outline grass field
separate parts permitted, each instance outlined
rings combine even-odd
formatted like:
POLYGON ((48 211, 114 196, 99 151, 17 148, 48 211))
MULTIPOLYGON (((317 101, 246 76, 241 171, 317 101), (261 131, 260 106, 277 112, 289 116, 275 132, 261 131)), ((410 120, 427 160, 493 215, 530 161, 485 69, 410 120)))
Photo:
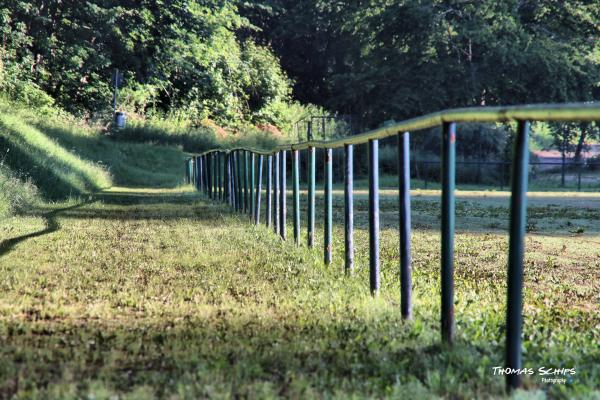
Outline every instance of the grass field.
MULTIPOLYGON (((456 278, 457 343, 450 349, 439 345, 439 192, 415 190, 413 206, 413 284, 415 320, 405 324, 399 316, 397 197, 391 188, 382 191, 382 292, 376 300, 368 294, 367 192, 356 190, 356 272, 351 278, 343 275, 342 199, 338 190, 335 197, 334 264, 327 268, 322 263, 322 227, 318 224, 317 247, 313 250, 283 242, 263 226, 249 225, 247 216, 233 215, 225 206, 207 203, 188 188, 158 189, 113 188, 78 202, 41 206, 29 214, 0 221, 0 398, 340 398, 487 398, 504 396, 504 377, 493 375, 493 367, 503 365, 503 354, 507 237, 505 232, 508 200, 505 192, 460 192, 457 203, 456 278)), ((576 373, 567 384, 546 384, 539 375, 525 376, 525 390, 515 394, 520 398, 598 398, 600 377, 600 198, 597 194, 533 193, 528 226, 525 285, 524 358, 525 367, 576 368, 576 373)))

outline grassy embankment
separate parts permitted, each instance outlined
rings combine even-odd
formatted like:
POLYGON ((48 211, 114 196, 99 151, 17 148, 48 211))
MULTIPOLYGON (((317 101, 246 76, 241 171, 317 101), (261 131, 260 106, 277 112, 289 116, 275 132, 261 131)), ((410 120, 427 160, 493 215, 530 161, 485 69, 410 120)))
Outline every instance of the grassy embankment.
MULTIPOLYGON (((416 190, 413 207, 414 229, 413 235, 415 320, 407 324, 399 318, 397 204, 395 190, 382 190, 382 293, 377 300, 368 295, 367 202, 363 184, 357 183, 356 222, 356 273, 351 278, 343 276, 343 225, 335 225, 334 266, 324 268, 319 244, 314 251, 282 242, 264 227, 252 227, 245 216, 232 215, 225 207, 204 202, 187 187, 180 187, 184 153, 174 148, 116 142, 87 129, 1 112, 1 140, 27 159, 5 159, 14 172, 24 162, 31 180, 39 186, 38 198, 55 199, 71 195, 70 201, 47 204, 38 200, 21 209, 21 215, 0 220, 0 397, 26 398, 130 398, 329 397, 474 398, 503 396, 504 377, 494 376, 492 367, 502 365, 505 289, 507 199, 502 193, 460 192, 457 207, 456 282, 457 343, 451 350, 439 344, 439 192, 416 190)), ((597 398, 600 376, 599 245, 600 196, 593 194, 546 193, 532 196, 528 228, 525 287, 524 359, 526 367, 577 368, 568 385, 542 383, 540 375, 525 377, 526 397, 597 398)), ((343 208, 340 190, 335 193, 335 219, 341 222, 343 208)), ((322 226, 317 225, 317 244, 322 242, 322 226)))
POLYGON ((180 169, 185 155, 175 147, 155 146, 139 143, 130 143, 117 141, 105 136, 73 119, 50 115, 40 116, 33 112, 0 101, 0 216, 8 216, 17 212, 23 212, 43 202, 77 198, 115 185, 171 187, 179 184, 180 169))

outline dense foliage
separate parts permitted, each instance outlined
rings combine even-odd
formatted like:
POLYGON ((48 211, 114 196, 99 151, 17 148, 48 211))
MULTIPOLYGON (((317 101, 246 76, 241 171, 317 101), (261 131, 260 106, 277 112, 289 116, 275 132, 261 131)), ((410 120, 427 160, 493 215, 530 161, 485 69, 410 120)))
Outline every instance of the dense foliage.
POLYGON ((240 28, 252 29, 247 20, 239 16, 234 3, 220 0, 173 0, 166 2, 159 0, 95 0, 85 1, 37 0, 29 1, 0 0, 2 47, 0 51, 0 89, 12 97, 39 105, 51 104, 54 100, 69 111, 90 114, 110 110, 112 97, 111 78, 115 67, 125 72, 125 86, 122 93, 126 107, 139 113, 160 112, 183 113, 199 120, 209 117, 221 121, 277 122, 279 111, 289 96, 289 81, 279 66, 278 60, 267 47, 257 45, 250 39, 242 40, 235 34, 240 28))
POLYGON ((600 2, 585 0, 506 0, 457 1, 437 0, 371 0, 356 2, 269 0, 257 4, 248 1, 242 9, 251 22, 261 28, 260 35, 264 43, 272 46, 280 56, 285 69, 296 82, 295 93, 301 101, 313 102, 363 119, 363 126, 373 126, 390 119, 399 119, 451 107, 539 102, 586 101, 600 98, 600 2))
MULTIPOLYGON (((121 92, 122 108, 143 117, 185 119, 194 129, 208 119, 227 126, 274 124, 285 133, 299 135, 293 124, 316 109, 316 115, 329 113, 320 109, 299 107, 293 100, 317 105, 339 115, 351 116, 353 132, 395 120, 452 107, 539 102, 590 101, 600 97, 600 2, 589 0, 509 0, 505 1, 377 0, 351 2, 272 0, 254 1, 230 0, 91 0, 83 2, 59 0, 0 0, 0 92, 37 107, 55 104, 71 112, 89 116, 109 117, 112 99, 111 78, 116 67, 124 72, 125 82, 121 92)), ((595 130, 572 126, 573 146, 595 136, 595 130)))

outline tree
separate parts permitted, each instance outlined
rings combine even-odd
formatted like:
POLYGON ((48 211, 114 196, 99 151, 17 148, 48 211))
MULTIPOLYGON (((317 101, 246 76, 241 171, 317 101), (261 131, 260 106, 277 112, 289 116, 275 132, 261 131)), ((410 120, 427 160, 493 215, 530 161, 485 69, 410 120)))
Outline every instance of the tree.
POLYGON ((6 23, 4 27, 5 36, 10 38, 10 48, 2 59, 7 66, 31 65, 31 70, 20 68, 19 80, 28 80, 37 85, 68 110, 86 115, 110 110, 111 90, 110 85, 113 69, 118 68, 125 73, 127 98, 136 98, 135 110, 143 113, 148 105, 166 113, 183 114, 192 119, 212 118, 227 123, 252 120, 269 114, 273 104, 287 100, 290 84, 268 47, 256 45, 249 39, 243 41, 236 35, 243 29, 251 29, 248 21, 239 15, 234 2, 219 0, 91 0, 83 2, 72 0, 33 0, 28 2, 0 0, 0 14, 6 23))
POLYGON ((261 40, 272 45, 282 60, 282 64, 296 82, 294 93, 302 100, 312 102, 362 118, 367 126, 377 126, 381 121, 404 118, 451 107, 542 102, 588 101, 598 98, 600 77, 600 50, 597 39, 600 25, 600 2, 569 0, 558 2, 550 0, 466 1, 426 0, 370 0, 350 2, 273 0, 242 8, 242 13, 261 29, 261 40))

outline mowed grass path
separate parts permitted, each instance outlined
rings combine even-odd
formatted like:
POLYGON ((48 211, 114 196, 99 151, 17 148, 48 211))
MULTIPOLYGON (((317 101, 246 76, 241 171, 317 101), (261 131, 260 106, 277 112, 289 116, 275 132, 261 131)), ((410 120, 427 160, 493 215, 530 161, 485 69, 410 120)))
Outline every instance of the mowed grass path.
MULTIPOLYGON (((414 322, 405 324, 399 316, 397 202, 393 191, 382 196, 382 293, 376 300, 368 294, 368 247, 366 227, 366 197, 357 193, 356 272, 351 278, 343 275, 342 198, 335 199, 334 265, 326 268, 322 263, 322 226, 317 226, 317 247, 313 250, 285 243, 263 226, 252 226, 245 215, 234 215, 224 206, 209 203, 188 189, 156 190, 116 188, 78 203, 60 204, 0 222, 0 398, 341 398, 480 398, 504 396, 504 377, 493 375, 493 367, 503 365, 507 237, 504 229, 508 204, 465 197, 457 202, 456 275, 457 343, 450 350, 439 345, 439 203, 434 193, 415 193, 413 246, 414 322)), ((550 199, 532 205, 527 242, 525 289, 524 360, 526 368, 576 368, 577 374, 565 385, 545 384, 538 375, 525 376, 526 396, 564 398, 600 396, 600 298, 600 208, 591 204, 573 206, 550 199)))

